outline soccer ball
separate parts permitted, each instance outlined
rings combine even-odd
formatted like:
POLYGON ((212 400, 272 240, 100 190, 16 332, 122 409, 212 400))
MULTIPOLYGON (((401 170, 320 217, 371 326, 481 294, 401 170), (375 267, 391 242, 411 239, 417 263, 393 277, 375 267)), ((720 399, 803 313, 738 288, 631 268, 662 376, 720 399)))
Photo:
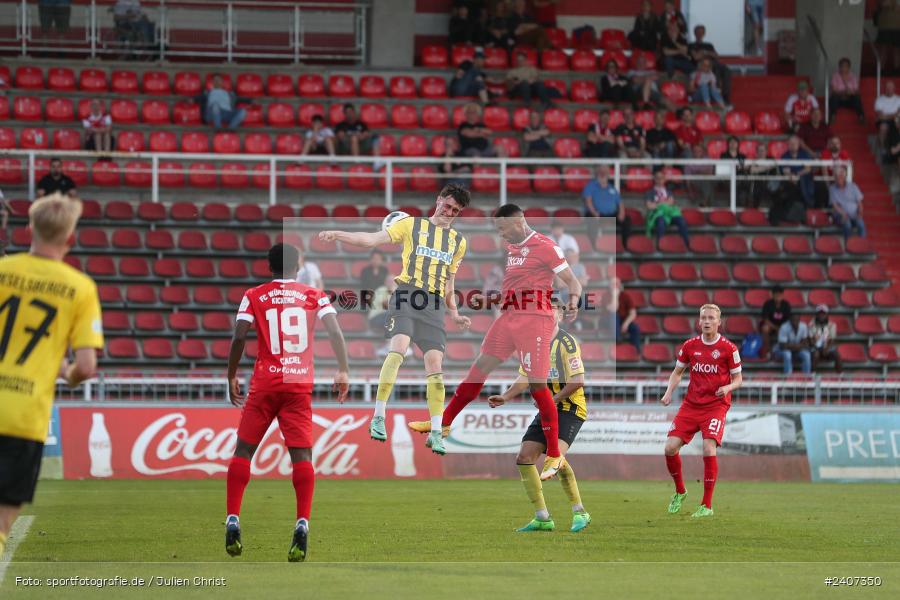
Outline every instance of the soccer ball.
POLYGON ((392 225, 396 222, 411 216, 407 213, 402 211, 393 211, 387 215, 384 219, 382 223, 382 229, 386 230, 392 225))

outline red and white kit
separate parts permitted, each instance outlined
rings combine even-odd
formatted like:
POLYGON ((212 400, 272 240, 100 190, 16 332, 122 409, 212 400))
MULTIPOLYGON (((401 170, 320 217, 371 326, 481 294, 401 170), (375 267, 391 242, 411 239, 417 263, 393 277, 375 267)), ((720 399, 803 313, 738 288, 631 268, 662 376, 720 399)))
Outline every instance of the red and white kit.
POLYGON ((716 397, 716 390, 723 386, 730 384, 732 375, 742 372, 741 361, 737 346, 719 334, 713 342, 705 342, 701 335, 685 341, 678 353, 675 365, 680 368, 688 368, 690 379, 688 389, 681 406, 673 422, 668 435, 681 438, 686 444, 690 442, 694 435, 699 431, 704 439, 714 439, 720 445, 723 437, 726 414, 731 404, 731 392, 721 397, 716 397))
POLYGON ((105 113, 95 115, 91 113, 82 121, 84 129, 94 129, 111 126, 112 122, 110 115, 105 113))

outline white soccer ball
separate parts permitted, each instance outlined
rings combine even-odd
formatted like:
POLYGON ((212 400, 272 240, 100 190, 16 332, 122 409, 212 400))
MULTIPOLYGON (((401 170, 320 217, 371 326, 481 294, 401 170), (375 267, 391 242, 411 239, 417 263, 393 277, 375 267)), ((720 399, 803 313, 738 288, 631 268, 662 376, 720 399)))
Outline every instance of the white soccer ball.
POLYGON ((386 230, 392 225, 396 222, 411 216, 407 213, 402 211, 393 211, 384 218, 382 222, 382 229, 386 230))

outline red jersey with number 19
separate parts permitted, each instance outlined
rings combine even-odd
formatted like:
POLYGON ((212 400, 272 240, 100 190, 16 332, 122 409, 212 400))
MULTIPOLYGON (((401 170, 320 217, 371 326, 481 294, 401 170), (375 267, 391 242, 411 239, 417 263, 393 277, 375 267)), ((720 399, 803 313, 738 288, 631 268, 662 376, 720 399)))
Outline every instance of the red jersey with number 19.
POLYGON ((258 351, 249 391, 308 393, 312 390, 314 373, 313 362, 313 331, 317 319, 322 319, 325 315, 336 313, 324 291, 287 279, 277 279, 245 291, 236 319, 254 323, 257 335, 258 351))
POLYGON ((732 375, 741 372, 741 360, 737 347, 723 336, 719 335, 713 342, 705 342, 701 336, 693 337, 685 342, 679 350, 676 361, 676 366, 682 368, 689 367, 689 386, 683 402, 693 405, 708 405, 720 402, 730 407, 731 397, 730 393, 721 398, 715 396, 717 388, 730 384, 732 375))

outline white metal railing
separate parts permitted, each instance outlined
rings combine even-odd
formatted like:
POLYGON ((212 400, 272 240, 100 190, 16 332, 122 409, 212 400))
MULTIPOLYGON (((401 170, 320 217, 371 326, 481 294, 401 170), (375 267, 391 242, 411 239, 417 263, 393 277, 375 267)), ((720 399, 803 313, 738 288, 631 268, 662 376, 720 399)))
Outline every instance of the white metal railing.
MULTIPOLYGON (((605 164, 610 166, 614 186, 621 191, 623 182, 632 179, 650 180, 651 175, 629 173, 629 167, 675 167, 700 166, 713 167, 715 174, 705 175, 682 173, 676 178, 680 181, 701 181, 728 182, 730 210, 737 211, 737 182, 787 179, 785 175, 761 177, 739 174, 737 161, 716 159, 612 159, 474 158, 461 157, 449 159, 451 163, 493 168, 497 171, 463 175, 434 173, 428 175, 435 178, 497 180, 500 205, 507 203, 509 193, 507 183, 513 179, 559 179, 584 179, 584 174, 564 173, 564 167, 584 167, 589 169, 605 164), (511 166, 534 167, 559 167, 559 174, 509 173, 511 166)), ((352 165, 367 164, 379 167, 371 173, 340 172, 333 176, 349 178, 373 178, 384 181, 384 200, 386 208, 394 208, 394 194, 396 173, 395 166, 441 165, 448 161, 440 157, 412 157, 382 156, 262 155, 203 153, 115 153, 109 156, 130 161, 149 161, 149 166, 132 168, 129 172, 150 174, 151 201, 159 203, 161 161, 177 161, 183 173, 187 162, 239 162, 254 165, 268 163, 268 203, 276 204, 281 186, 279 177, 288 174, 283 167, 300 164, 337 164, 352 165)), ((36 191, 36 159, 53 157, 97 160, 97 153, 80 151, 28 150, 0 150, 0 157, 26 158, 29 197, 33 199, 36 191)), ((754 166, 776 167, 811 166, 817 179, 828 179, 819 172, 841 166, 848 168, 848 180, 853 180, 853 165, 851 161, 765 159, 744 161, 744 169, 754 166)), ((203 174, 217 174, 218 170, 199 171, 203 174)), ((247 178, 260 175, 248 169, 247 178)), ((120 166, 119 173, 124 174, 128 169, 120 166)), ((410 177, 405 171, 401 177, 410 177)))
POLYGON ((830 111, 829 107, 830 103, 830 58, 823 42, 820 30, 817 22, 812 15, 807 15, 807 17, 810 27, 817 42, 818 48, 823 58, 824 76, 824 119, 827 125, 830 120, 830 111))
POLYGON ((110 13, 113 3, 94 0, 71 5, 70 21, 73 29, 83 28, 84 38, 77 38, 73 35, 49 36, 36 35, 34 25, 38 18, 39 9, 37 0, 0 0, 0 16, 15 20, 15 35, 0 40, 0 48, 17 48, 22 56, 35 52, 55 52, 92 57, 134 51, 135 55, 163 60, 173 57, 198 57, 219 58, 231 63, 238 59, 281 59, 296 63, 309 59, 350 61, 362 65, 367 53, 366 31, 371 2, 364 0, 337 3, 324 1, 240 0, 144 0, 140 7, 152 23, 154 38, 139 48, 133 48, 114 37, 115 23, 110 13), (221 31, 221 38, 215 43, 194 38, 173 40, 173 32, 180 30, 221 31), (315 42, 315 35, 329 33, 353 37, 347 46, 315 42), (269 34, 270 43, 258 42, 264 34, 269 34), (240 40, 245 33, 248 41, 240 40))

